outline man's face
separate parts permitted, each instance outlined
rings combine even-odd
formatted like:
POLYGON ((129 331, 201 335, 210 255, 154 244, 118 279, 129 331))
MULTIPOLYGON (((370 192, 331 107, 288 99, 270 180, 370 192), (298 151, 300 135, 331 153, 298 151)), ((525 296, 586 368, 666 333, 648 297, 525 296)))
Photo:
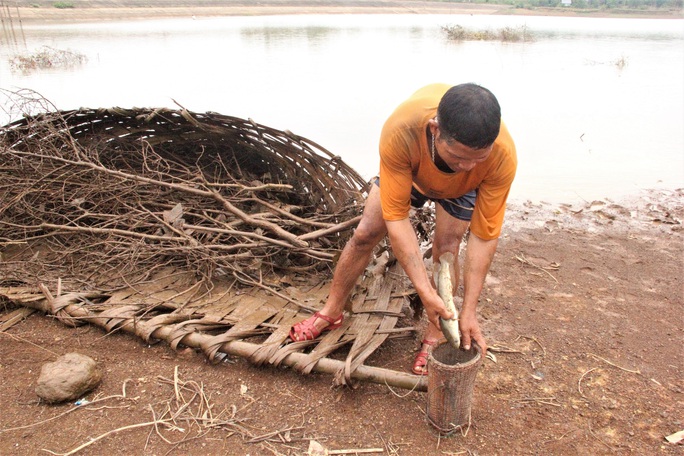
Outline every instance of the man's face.
POLYGON ((453 172, 467 172, 474 168, 477 164, 485 161, 489 156, 492 150, 493 145, 480 149, 474 149, 463 144, 453 139, 443 137, 438 127, 433 130, 435 137, 435 151, 453 172))

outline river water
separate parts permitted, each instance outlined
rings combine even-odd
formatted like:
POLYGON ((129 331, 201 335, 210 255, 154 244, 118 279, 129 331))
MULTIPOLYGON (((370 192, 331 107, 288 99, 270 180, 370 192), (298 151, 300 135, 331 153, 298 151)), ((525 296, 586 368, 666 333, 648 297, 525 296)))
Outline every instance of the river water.
POLYGON ((510 199, 572 203, 602 198, 620 199, 653 188, 672 189, 684 187, 684 19, 621 19, 448 15, 304 15, 252 17, 195 18, 103 23, 24 26, 19 44, 4 43, 0 49, 0 89, 11 92, 23 88, 35 90, 61 110, 82 107, 178 107, 177 103, 194 112, 212 111, 243 118, 308 137, 342 158, 368 179, 378 171, 377 142, 382 124, 396 105, 418 88, 431 82, 476 82, 491 89, 499 98, 504 118, 518 145, 519 169, 510 199), (13 55, 34 51, 44 46, 83 53, 89 61, 76 67, 22 73, 9 67, 13 55), (523 26, 536 38, 529 42, 449 42, 441 27, 454 25, 480 30, 523 26))

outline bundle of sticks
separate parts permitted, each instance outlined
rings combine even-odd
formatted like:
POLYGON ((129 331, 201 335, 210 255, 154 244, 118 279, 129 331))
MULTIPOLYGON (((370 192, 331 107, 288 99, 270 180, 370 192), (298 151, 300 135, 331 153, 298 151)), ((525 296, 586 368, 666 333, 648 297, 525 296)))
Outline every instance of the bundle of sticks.
POLYGON ((291 132, 275 130, 248 120, 211 113, 195 113, 182 109, 127 109, 114 108, 48 112, 31 115, 0 128, 0 248, 4 281, 39 282, 58 277, 72 282, 71 289, 106 289, 143 281, 159 268, 170 266, 194 272, 202 280, 210 280, 218 275, 230 275, 240 282, 251 283, 272 272, 309 273, 329 268, 359 219, 365 183, 358 173, 320 146, 291 132))

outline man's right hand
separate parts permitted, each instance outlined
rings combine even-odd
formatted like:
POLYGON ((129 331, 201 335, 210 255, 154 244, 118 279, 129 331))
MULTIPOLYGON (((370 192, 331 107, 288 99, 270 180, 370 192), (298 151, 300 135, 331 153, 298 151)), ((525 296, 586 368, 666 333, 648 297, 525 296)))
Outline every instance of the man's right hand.
POLYGON ((453 314, 447 310, 444 303, 431 283, 423 262, 423 255, 420 250, 417 238, 410 221, 406 218, 398 221, 387 221, 386 225, 393 250, 399 262, 404 269, 419 295, 427 314, 429 321, 439 328, 439 316, 446 319, 453 318, 453 314))
POLYGON ((453 312, 448 311, 442 299, 434 288, 430 288, 427 292, 419 295, 427 314, 428 320, 438 328, 440 327, 439 318, 450 319, 454 317, 453 312))

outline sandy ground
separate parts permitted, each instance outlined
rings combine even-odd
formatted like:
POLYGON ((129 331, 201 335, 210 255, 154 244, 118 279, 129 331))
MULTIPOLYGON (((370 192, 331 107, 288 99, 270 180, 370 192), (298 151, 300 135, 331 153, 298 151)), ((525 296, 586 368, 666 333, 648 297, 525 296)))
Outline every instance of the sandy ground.
MULTIPOLYGON (((332 377, 321 374, 302 376, 289 369, 254 367, 239 358, 211 366, 201 354, 185 348, 177 352, 162 344, 150 346, 132 336, 116 333, 108 335, 93 327, 70 328, 38 313, 0 334, 0 454, 34 455, 45 450, 63 454, 87 444, 78 454, 90 455, 111 454, 172 455, 199 454, 264 455, 305 455, 312 439, 332 450, 379 449, 378 454, 413 455, 590 455, 682 455, 682 447, 668 443, 664 437, 684 429, 684 313, 683 267, 684 249, 684 190, 673 192, 648 192, 629 202, 594 201, 581 206, 512 203, 498 252, 481 299, 479 312, 486 338, 496 350, 497 363, 487 360, 477 376, 471 425, 466 434, 440 438, 425 420, 426 393, 393 390, 383 385, 361 383, 355 388, 331 389, 332 377), (100 363, 105 373, 103 383, 85 399, 99 402, 86 406, 40 404, 33 390, 42 364, 73 350, 91 356, 100 363), (184 404, 196 405, 190 386, 199 384, 206 398, 205 409, 181 412, 176 427, 149 424, 167 418, 184 404), (209 427, 201 417, 218 416, 209 427)), ((419 340, 418 336, 391 340, 375 352, 366 364, 404 371, 409 369, 419 340)), ((415 322, 407 315, 399 324, 410 327, 415 322)), ((3 316, 14 310, 6 302, 3 316)), ((345 356, 344 347, 334 356, 345 356)))

